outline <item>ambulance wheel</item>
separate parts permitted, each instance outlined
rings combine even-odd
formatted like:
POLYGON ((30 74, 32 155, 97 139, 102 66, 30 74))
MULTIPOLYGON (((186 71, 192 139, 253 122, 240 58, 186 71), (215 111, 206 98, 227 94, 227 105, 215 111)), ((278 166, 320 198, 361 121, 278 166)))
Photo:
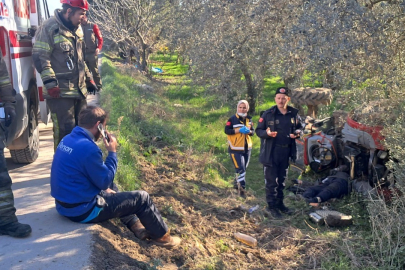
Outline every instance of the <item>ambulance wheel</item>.
POLYGON ((37 113, 36 115, 34 105, 31 105, 30 110, 28 127, 26 132, 29 132, 28 145, 25 149, 11 150, 10 151, 11 156, 14 163, 25 164, 34 162, 38 158, 39 152, 39 131, 37 113))

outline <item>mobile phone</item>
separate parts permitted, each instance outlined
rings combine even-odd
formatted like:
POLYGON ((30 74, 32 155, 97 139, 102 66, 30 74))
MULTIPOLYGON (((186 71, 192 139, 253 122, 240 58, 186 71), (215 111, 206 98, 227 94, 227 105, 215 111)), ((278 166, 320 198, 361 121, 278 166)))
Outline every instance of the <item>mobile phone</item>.
POLYGON ((101 122, 98 126, 98 128, 103 137, 108 141, 106 142, 110 142, 110 139, 107 134, 106 131, 105 131, 102 123, 101 122))

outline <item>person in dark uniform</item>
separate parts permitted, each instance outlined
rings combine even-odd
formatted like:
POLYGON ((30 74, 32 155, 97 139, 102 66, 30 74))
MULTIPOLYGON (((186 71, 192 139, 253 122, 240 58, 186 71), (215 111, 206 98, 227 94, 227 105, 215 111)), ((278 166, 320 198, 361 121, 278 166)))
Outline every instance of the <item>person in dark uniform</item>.
POLYGON ((289 93, 289 89, 285 87, 281 87, 276 90, 275 99, 276 105, 265 111, 260 118, 256 130, 257 136, 261 138, 261 143, 259 161, 264 165, 264 171, 266 191, 266 200, 268 204, 267 209, 274 218, 282 218, 280 211, 289 215, 293 211, 286 207, 283 202, 284 196, 283 192, 289 166, 290 157, 294 161, 296 158, 296 149, 295 138, 299 137, 300 130, 302 127, 300 118, 298 114, 298 110, 292 107, 287 105, 290 100, 289 93))
POLYGON ((14 205, 14 196, 11 188, 12 184, 12 181, 8 172, 4 155, 5 142, 6 136, 4 128, 9 126, 15 117, 15 106, 16 102, 15 97, 15 92, 12 87, 9 75, 5 61, 4 61, 2 52, 0 47, 0 97, 3 104, 5 117, 5 127, 0 123, 1 128, 0 129, 0 235, 8 235, 14 237, 26 237, 30 235, 32 230, 30 226, 31 225, 19 223, 16 214, 16 209, 14 205))
POLYGON ((248 166, 250 158, 252 146, 252 141, 251 137, 254 133, 252 118, 247 113, 249 110, 249 103, 245 100, 240 100, 237 105, 237 112, 227 120, 225 128, 225 132, 228 136, 227 137, 229 147, 228 148, 228 152, 234 165, 236 174, 233 188, 238 189, 240 196, 245 196, 246 180, 246 169, 248 166))

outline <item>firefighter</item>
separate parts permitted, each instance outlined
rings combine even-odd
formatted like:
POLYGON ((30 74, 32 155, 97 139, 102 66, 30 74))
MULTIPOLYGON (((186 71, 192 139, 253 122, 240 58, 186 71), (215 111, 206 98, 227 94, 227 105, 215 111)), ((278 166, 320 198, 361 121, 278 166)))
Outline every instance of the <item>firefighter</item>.
POLYGON ((9 175, 6 165, 6 161, 4 156, 5 138, 5 128, 8 127, 15 116, 15 92, 12 87, 6 65, 4 61, 2 52, 0 47, 0 97, 3 103, 5 118, 5 127, 4 126, 0 122, 0 234, 9 235, 13 237, 27 237, 32 231, 30 225, 19 223, 16 214, 15 215, 16 210, 14 206, 14 199, 11 187, 12 181, 9 175))
POLYGON ((33 49, 33 56, 34 64, 42 79, 45 87, 44 92, 44 97, 51 112, 51 116, 54 126, 54 147, 55 149, 63 137, 71 132, 78 122, 78 115, 81 109, 87 105, 86 98, 88 93, 94 93, 98 90, 85 63, 84 56, 84 39, 82 29, 80 25, 82 19, 88 8, 88 4, 87 0, 61 0, 62 5, 62 9, 56 9, 53 17, 45 21, 38 29, 35 38, 35 43, 33 49))
POLYGON ((276 105, 264 112, 260 118, 256 130, 257 136, 261 138, 261 144, 259 160, 263 165, 265 178, 267 209, 273 217, 277 219, 282 218, 280 211, 287 214, 291 214, 292 210, 285 206, 283 201, 284 197, 283 191, 285 186, 284 181, 286 180, 290 157, 294 161, 296 158, 296 148, 295 139, 298 135, 299 129, 302 128, 300 118, 298 114, 298 110, 292 107, 287 105, 290 100, 289 93, 289 89, 285 87, 281 87, 276 90, 275 100, 276 105))
POLYGON ((98 55, 102 48, 103 43, 103 39, 100 31, 97 25, 88 21, 87 14, 85 14, 81 22, 86 47, 85 52, 85 61, 92 75, 98 89, 101 91, 102 85, 100 75, 98 69, 98 55))

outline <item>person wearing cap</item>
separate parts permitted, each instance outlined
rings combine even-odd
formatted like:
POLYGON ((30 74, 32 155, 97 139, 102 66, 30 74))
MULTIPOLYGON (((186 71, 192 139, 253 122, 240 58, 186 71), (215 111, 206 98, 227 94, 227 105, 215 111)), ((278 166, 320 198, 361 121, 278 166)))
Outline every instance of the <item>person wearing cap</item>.
POLYGON ((250 158, 252 146, 252 141, 251 137, 254 133, 252 118, 247 113, 249 110, 249 103, 245 100, 240 100, 237 105, 237 112, 228 119, 225 128, 225 134, 227 134, 228 146, 228 152, 235 168, 236 176, 234 182, 234 188, 238 190, 241 196, 245 196, 246 182, 246 169, 248 166, 250 158))
POLYGON ((87 93, 94 93, 98 90, 88 69, 85 63, 84 54, 85 47, 82 29, 80 25, 82 19, 89 7, 87 0, 61 0, 62 5, 62 9, 56 9, 53 16, 44 22, 38 29, 35 36, 35 42, 33 48, 33 59, 35 67, 39 73, 44 84, 43 95, 51 112, 51 117, 53 122, 54 138, 54 147, 55 149, 63 137, 71 132, 77 124, 79 111, 87 104, 86 99, 87 93))
POLYGON ((290 100, 289 93, 289 89, 285 87, 281 87, 276 90, 275 99, 276 105, 263 112, 259 120, 256 130, 257 136, 261 138, 261 143, 259 161, 263 164, 265 180, 266 200, 268 205, 267 209, 273 217, 278 219, 282 217, 281 213, 291 214, 292 210, 285 206, 283 201, 284 197, 283 192, 289 166, 289 160, 295 160, 297 152, 295 142, 295 138, 299 137, 300 130, 302 127, 300 118, 297 111, 299 110, 287 105, 290 100))

